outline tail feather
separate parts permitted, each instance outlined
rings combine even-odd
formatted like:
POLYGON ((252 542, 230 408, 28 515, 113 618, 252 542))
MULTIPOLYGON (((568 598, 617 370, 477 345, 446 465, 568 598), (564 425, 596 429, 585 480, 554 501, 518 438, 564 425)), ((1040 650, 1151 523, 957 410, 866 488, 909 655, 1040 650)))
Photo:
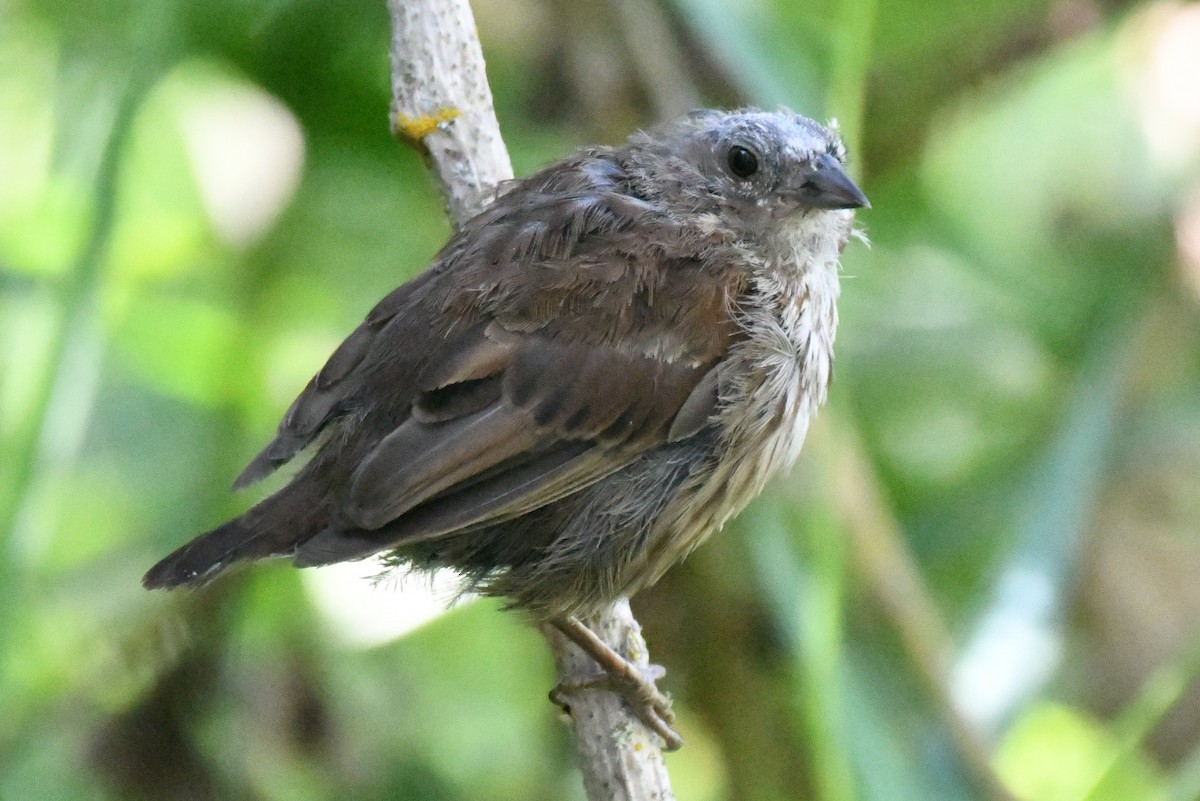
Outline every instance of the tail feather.
POLYGON ((195 538, 154 565, 142 579, 143 586, 149 589, 170 588, 187 585, 198 586, 207 583, 236 562, 294 554, 297 545, 311 537, 326 525, 327 514, 319 497, 314 498, 300 482, 294 482, 241 516, 195 538))
POLYGON ((197 537, 161 560, 146 573, 142 580, 143 586, 148 589, 170 588, 187 585, 197 586, 206 583, 240 558, 251 558, 248 553, 260 537, 245 527, 240 517, 197 537))

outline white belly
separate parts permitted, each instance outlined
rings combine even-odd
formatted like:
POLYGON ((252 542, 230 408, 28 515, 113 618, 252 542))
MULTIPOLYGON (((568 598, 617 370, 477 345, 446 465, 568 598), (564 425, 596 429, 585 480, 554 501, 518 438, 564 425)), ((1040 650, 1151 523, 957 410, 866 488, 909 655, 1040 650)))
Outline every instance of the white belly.
POLYGON ((736 345, 722 369, 719 397, 720 437, 714 466, 684 486, 656 523, 646 571, 640 575, 636 589, 648 585, 756 497, 771 477, 793 465, 798 456, 812 416, 825 400, 832 371, 832 351, 837 322, 836 302, 838 294, 836 250, 829 261, 801 275, 759 277, 754 290, 758 296, 737 311, 746 339, 736 345))

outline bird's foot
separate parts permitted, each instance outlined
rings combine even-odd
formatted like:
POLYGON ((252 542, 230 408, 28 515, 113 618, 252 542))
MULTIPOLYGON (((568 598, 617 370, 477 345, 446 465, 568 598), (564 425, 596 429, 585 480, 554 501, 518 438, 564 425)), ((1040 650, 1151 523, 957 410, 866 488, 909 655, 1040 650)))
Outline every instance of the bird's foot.
POLYGON ((662 739, 668 751, 678 750, 683 744, 682 738, 672 727, 675 717, 669 696, 658 689, 655 681, 665 675, 665 669, 658 665, 650 665, 644 672, 629 663, 629 672, 623 671, 618 675, 606 672, 599 672, 590 676, 577 676, 561 682, 549 693, 551 701, 563 708, 570 708, 569 695, 582 690, 595 689, 605 689, 619 694, 642 723, 662 739))
POLYGON ((569 708, 566 696, 579 691, 591 689, 607 689, 620 695, 640 721, 663 740, 665 749, 669 751, 679 750, 683 743, 682 737, 672 728, 675 718, 669 696, 657 688, 656 681, 665 675, 665 669, 658 665, 639 666, 615 651, 575 618, 569 618, 554 624, 558 629, 596 661, 603 671, 587 676, 572 677, 561 682, 550 692, 550 699, 558 705, 569 708))

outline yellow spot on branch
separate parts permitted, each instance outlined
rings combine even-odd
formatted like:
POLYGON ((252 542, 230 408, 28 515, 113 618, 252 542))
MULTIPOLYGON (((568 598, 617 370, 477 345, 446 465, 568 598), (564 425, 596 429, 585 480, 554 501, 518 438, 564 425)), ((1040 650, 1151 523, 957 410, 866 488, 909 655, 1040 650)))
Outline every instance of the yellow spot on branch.
POLYGON ((415 145, 420 145, 423 139, 443 124, 459 117, 461 113, 458 109, 450 107, 443 107, 432 114, 413 117, 402 114, 397 114, 393 122, 394 130, 396 135, 409 141, 415 145))

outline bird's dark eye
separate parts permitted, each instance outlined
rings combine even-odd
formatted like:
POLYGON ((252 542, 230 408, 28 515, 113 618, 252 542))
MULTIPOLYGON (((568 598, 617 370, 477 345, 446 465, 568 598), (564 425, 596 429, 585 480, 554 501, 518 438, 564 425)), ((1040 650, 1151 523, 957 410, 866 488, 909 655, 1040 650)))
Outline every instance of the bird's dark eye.
POLYGON ((758 159, 753 152, 743 146, 732 146, 729 151, 727 157, 729 168, 734 175, 740 178, 748 178, 756 173, 758 169, 758 159))

